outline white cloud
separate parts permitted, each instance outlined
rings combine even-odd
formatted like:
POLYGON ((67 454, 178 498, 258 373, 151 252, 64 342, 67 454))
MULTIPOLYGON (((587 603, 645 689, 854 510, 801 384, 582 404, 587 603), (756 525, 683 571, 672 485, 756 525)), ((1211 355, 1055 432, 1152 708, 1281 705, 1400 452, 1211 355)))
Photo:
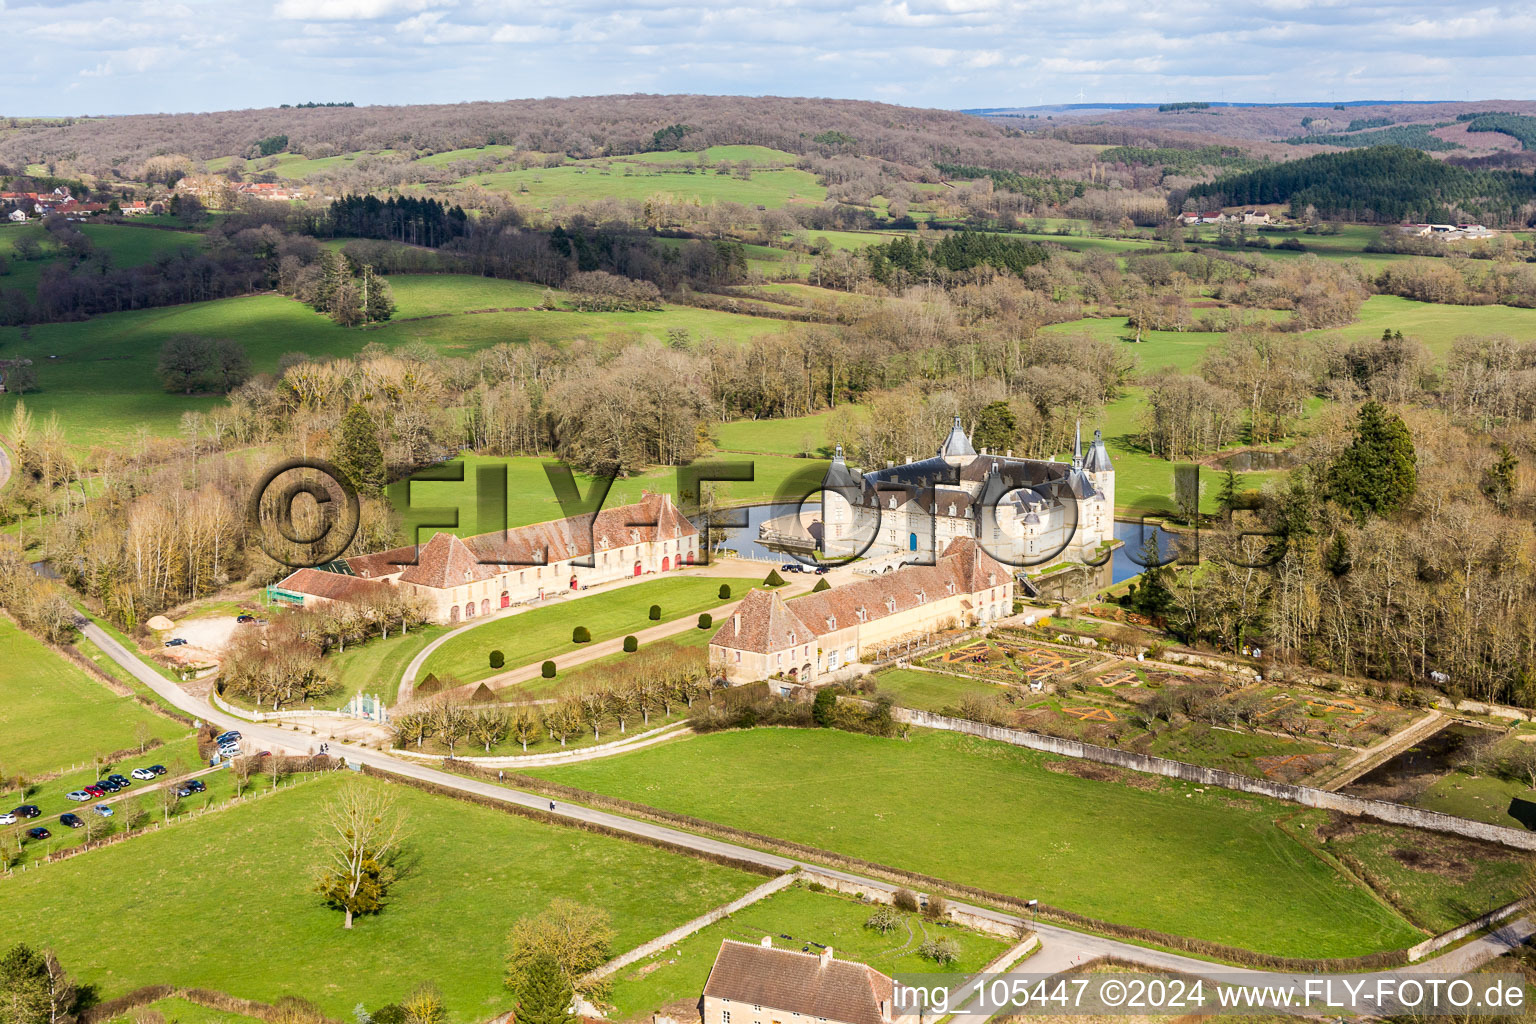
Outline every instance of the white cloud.
POLYGON ((277 17, 290 20, 344 21, 349 20, 374 20, 402 13, 416 12, 452 4, 455 0, 279 0, 274 10, 277 17))

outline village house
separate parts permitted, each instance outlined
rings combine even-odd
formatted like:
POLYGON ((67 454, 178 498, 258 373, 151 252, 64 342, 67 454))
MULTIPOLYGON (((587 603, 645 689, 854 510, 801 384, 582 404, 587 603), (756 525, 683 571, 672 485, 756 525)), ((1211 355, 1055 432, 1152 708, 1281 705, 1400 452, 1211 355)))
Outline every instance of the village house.
POLYGON ((702 1024, 917 1024, 917 1014, 898 1014, 894 1004, 894 986, 890 977, 864 964, 836 959, 830 946, 817 953, 775 948, 769 936, 757 944, 725 939, 712 968, 699 1003, 702 1024))
POLYGON ((333 562, 326 570, 300 569, 277 584, 278 597, 304 605, 360 597, 376 586, 398 586, 426 600, 431 621, 450 624, 624 578, 678 570, 701 561, 700 532, 665 495, 646 493, 640 502, 573 517, 465 538, 441 531, 419 548, 413 545, 333 562))
POLYGON ((786 601, 773 591, 752 590, 710 640, 709 657, 714 673, 734 685, 777 676, 808 684, 859 663, 868 650, 901 637, 926 635, 942 629, 988 622, 1013 614, 1014 580, 1010 570, 985 552, 971 537, 955 538, 934 565, 906 565, 896 571, 786 601))

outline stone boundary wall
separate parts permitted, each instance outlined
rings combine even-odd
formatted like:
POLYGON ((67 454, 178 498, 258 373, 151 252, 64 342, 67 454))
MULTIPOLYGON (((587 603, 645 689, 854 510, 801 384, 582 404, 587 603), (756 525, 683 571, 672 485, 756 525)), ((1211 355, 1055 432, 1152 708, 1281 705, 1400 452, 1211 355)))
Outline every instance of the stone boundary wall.
POLYGON ((1530 907, 1531 900, 1522 898, 1498 908, 1455 928, 1427 939, 1409 948, 1408 953, 1410 961, 1414 961, 1498 922, 1509 918, 1530 907))
POLYGON ((738 911, 790 886, 801 876, 793 871, 776 877, 728 903, 717 907, 700 916, 649 940, 600 966, 581 978, 582 984, 589 984, 608 976, 639 960, 679 941, 738 911))
POLYGON ((1439 812, 1415 808, 1386 801, 1359 798, 1308 787, 1253 778, 1221 770, 1015 729, 989 725, 918 710, 893 708, 894 720, 921 727, 962 733, 1052 754, 1103 763, 1142 773, 1159 775, 1198 784, 1267 796, 1275 799, 1405 826, 1458 835, 1522 850, 1536 851, 1536 833, 1474 821, 1439 812))
POLYGON ((293 710, 271 712, 253 711, 233 705, 224 699, 215 688, 209 695, 211 701, 222 710, 230 714, 248 721, 260 722, 312 717, 327 717, 348 718, 352 717, 339 711, 323 709, 293 710))

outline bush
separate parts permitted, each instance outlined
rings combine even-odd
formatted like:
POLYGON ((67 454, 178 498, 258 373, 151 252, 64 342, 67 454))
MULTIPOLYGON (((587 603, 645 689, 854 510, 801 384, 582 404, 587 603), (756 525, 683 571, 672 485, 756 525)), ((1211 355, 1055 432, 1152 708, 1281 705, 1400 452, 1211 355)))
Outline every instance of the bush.
POLYGON ((415 693, 418 695, 430 695, 439 692, 442 688, 441 683, 434 673, 429 673, 426 677, 418 682, 415 687, 415 693))
POLYGON ((941 920, 947 918, 949 913, 948 903, 942 896, 931 895, 923 910, 923 915, 931 920, 941 920))
POLYGON ((831 589, 831 584, 824 578, 820 578, 812 590, 813 593, 825 591, 831 589))
POLYGON ((705 629, 711 628, 712 624, 712 616, 708 613, 700 613, 698 620, 698 629, 705 629))
POLYGON ((586 626, 578 626, 573 629, 572 638, 572 643, 582 644, 590 642, 591 638, 590 632, 586 626))
POLYGON ((407 1016, 405 1010, 397 1004, 391 1003, 383 1006, 373 1012, 372 1017, 372 1024, 406 1024, 407 1016))
POLYGON ((958 959, 960 951, 958 943, 953 938, 945 937, 937 939, 928 939, 919 946, 919 953, 922 957, 933 960, 940 965, 946 965, 952 963, 958 959))
POLYGON ((555 678, 556 674, 556 664, 553 660, 544 661, 541 667, 541 674, 542 678, 549 679, 555 678))
POLYGON ((654 604, 649 607, 649 619, 652 621, 659 621, 661 617, 661 606, 654 604))
POLYGON ((722 584, 718 591, 718 598, 722 600, 730 599, 732 595, 730 584, 722 584))
POLYGON ((770 571, 764 581, 765 585, 772 587, 782 586, 785 582, 776 569, 770 571))
POLYGON ((500 650, 492 650, 489 654, 489 666, 493 669, 499 669, 503 667, 505 663, 504 653, 500 650))
POLYGON ((865 927, 884 935, 900 926, 900 917, 895 910, 887 906, 881 906, 876 909, 865 922, 865 927))
POLYGON ((837 693, 833 687, 824 687, 816 691, 812 707, 812 719, 818 727, 828 728, 834 725, 837 706, 837 693))
POLYGON ((635 653, 638 649, 638 639, 633 635, 627 635, 623 641, 623 650, 627 653, 635 653))
POLYGON ((917 912, 919 904, 915 893, 905 888, 898 888, 893 895, 892 904, 898 910, 909 912, 917 912))

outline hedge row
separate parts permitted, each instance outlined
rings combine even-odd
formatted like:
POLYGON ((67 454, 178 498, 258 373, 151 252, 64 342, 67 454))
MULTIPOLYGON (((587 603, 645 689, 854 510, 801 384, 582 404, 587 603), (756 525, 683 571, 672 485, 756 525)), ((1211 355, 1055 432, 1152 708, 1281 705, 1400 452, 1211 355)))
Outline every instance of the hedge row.
POLYGON ((1267 954, 1200 939, 1105 921, 1042 903, 1031 907, 1022 899, 801 844, 751 832, 617 798, 594 793, 531 776, 508 773, 504 783, 522 789, 767 850, 785 856, 817 862, 872 876, 889 882, 1009 910, 1025 917, 1035 913, 1039 918, 1130 941, 1145 943, 1237 964, 1272 970, 1309 973, 1380 970, 1408 963, 1406 948, 1349 958, 1302 958, 1267 954))
POLYGON ((292 1016, 291 1010, 296 1007, 317 1024, 339 1024, 305 1001, 287 997, 282 1001, 287 1006, 279 1006, 234 996, 220 991, 155 984, 141 987, 121 996, 95 1004, 80 1012, 77 1018, 79 1024, 100 1024, 140 1007, 168 998, 177 997, 208 1008, 269 1021, 292 1016))

